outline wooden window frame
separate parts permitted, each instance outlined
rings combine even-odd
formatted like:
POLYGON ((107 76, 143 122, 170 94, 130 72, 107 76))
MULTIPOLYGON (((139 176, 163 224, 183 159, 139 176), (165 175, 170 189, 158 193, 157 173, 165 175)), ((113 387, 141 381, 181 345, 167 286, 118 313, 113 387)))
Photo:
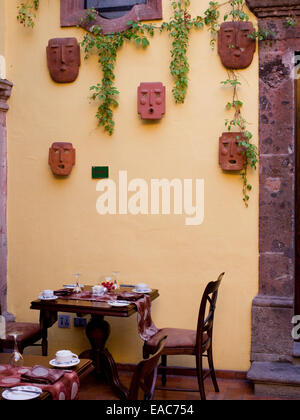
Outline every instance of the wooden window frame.
POLYGON ((99 16, 97 18, 92 24, 82 23, 82 22, 86 16, 86 9, 84 8, 85 0, 61 0, 61 27, 66 27, 77 26, 78 24, 88 30, 93 25, 98 25, 102 27, 103 33, 107 33, 122 32, 128 28, 127 21, 157 20, 162 19, 162 0, 147 0, 147 4, 136 5, 126 14, 120 18, 112 19, 106 19, 99 16))

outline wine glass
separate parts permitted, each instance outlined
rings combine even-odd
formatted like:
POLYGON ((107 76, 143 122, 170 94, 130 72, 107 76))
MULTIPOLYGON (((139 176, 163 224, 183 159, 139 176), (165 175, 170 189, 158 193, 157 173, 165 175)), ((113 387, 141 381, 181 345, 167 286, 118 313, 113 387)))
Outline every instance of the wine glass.
POLYGON ((81 274, 80 273, 76 273, 74 274, 75 278, 75 284, 76 284, 74 289, 73 290, 74 293, 79 293, 81 292, 81 288, 79 282, 79 278, 81 274))
POLYGON ((117 270, 113 271, 112 272, 113 276, 114 288, 117 289, 119 288, 118 282, 117 278, 119 273, 121 272, 119 271, 115 271, 117 270))
POLYGON ((22 335, 22 333, 17 331, 7 334, 14 337, 14 349, 10 356, 9 363, 12 367, 19 367, 23 366, 24 360, 22 355, 19 351, 18 347, 17 338, 18 336, 22 335))

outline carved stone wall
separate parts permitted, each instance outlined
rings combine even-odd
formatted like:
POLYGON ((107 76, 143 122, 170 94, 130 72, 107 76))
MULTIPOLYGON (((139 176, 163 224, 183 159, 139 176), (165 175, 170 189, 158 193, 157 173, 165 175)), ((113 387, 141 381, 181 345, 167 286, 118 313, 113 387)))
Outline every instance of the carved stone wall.
POLYGON ((7 100, 10 97, 13 84, 6 80, 0 79, 0 300, 2 311, 6 313, 7 305, 7 220, 6 216, 7 204, 7 141, 6 118, 6 114, 8 110, 7 100))
POLYGON ((259 227, 259 292, 253 301, 252 310, 252 338, 251 359, 252 365, 247 377, 254 381, 256 393, 267 392, 271 395, 300 396, 300 369, 295 363, 291 321, 294 314, 295 294, 295 197, 296 175, 296 127, 295 120, 296 100, 295 77, 295 51, 300 50, 300 24, 287 28, 285 24, 287 16, 300 14, 300 0, 247 0, 248 6, 258 17, 259 27, 274 31, 274 38, 273 42, 264 41, 259 43, 259 163, 260 170, 259 227))

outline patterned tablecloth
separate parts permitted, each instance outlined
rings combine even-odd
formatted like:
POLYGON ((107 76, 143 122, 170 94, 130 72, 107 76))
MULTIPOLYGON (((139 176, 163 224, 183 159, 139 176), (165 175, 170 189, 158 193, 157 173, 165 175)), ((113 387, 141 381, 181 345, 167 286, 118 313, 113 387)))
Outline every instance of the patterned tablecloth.
POLYGON ((29 367, 13 367, 9 365, 0 365, 0 387, 10 388, 17 386, 23 386, 27 385, 39 387, 42 391, 49 392, 52 396, 53 400, 78 400, 79 384, 79 379, 76 372, 65 372, 61 375, 62 371, 60 370, 49 369, 41 366, 29 367), (48 378, 48 384, 40 384, 41 381, 47 382, 48 378), (37 383, 33 381, 36 376, 37 383), (30 382, 28 382, 29 377, 31 377, 30 382), (55 380, 57 376, 58 380, 55 380))

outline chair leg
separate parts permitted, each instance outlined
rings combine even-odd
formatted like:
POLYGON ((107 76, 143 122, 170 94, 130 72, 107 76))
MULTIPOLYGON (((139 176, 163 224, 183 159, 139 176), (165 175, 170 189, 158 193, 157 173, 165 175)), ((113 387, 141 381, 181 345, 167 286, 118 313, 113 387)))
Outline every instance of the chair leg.
POLYGON ((162 372, 161 383, 162 381, 162 386, 166 386, 167 378, 166 370, 167 364, 167 355, 162 355, 161 358, 161 366, 163 367, 162 372))
POLYGON ((200 394, 201 400, 206 400, 205 390, 204 386, 203 371, 203 367, 202 356, 201 354, 197 354, 196 356, 196 360, 197 376, 200 394))
POLYGON ((143 347, 143 357, 144 359, 148 359, 150 355, 145 345, 143 347))
POLYGON ((212 346, 208 349, 207 353, 208 355, 208 360, 210 371, 212 381, 214 386, 215 392, 219 392, 219 388, 218 386, 215 372, 214 367, 213 359, 212 346))
POLYGON ((48 340, 44 338, 43 340, 42 338, 42 345, 41 343, 42 349, 42 356, 47 356, 48 354, 48 340))

